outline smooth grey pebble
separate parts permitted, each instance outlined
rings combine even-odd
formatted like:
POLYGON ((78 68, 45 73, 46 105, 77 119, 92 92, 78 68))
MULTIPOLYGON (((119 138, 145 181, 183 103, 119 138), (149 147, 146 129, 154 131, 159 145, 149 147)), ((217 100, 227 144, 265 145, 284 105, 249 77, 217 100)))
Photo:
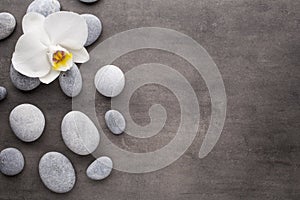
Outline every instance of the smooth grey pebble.
POLYGON ((89 165, 89 166, 86 171, 87 176, 91 179, 94 180, 101 180, 107 178, 110 174, 113 168, 113 163, 111 159, 108 157, 104 156, 97 159, 89 165))
POLYGON ((118 135, 119 134, 123 133, 126 127, 126 123, 124 118, 122 114, 119 112, 115 110, 110 110, 105 113, 105 121, 107 126, 111 132, 118 135))
POLYGON ((0 101, 4 100, 5 99, 7 95, 7 91, 5 87, 0 86, 0 101))
POLYGON ((86 3, 93 3, 99 1, 97 0, 80 0, 81 2, 86 3))
POLYGON ((24 166, 25 163, 23 154, 17 149, 15 148, 6 148, 0 152, 0 171, 4 174, 8 176, 13 176, 18 174, 23 170, 24 166))
POLYGON ((30 91, 36 88, 40 85, 41 82, 40 82, 39 78, 34 78, 28 77, 20 73, 14 69, 13 65, 11 65, 10 70, 10 78, 14 86, 18 89, 24 91, 30 91))
POLYGON ((11 35, 13 32, 16 26, 16 22, 15 17, 11 14, 6 12, 2 12, 1 14, 0 12, 0 40, 4 39, 11 35))
POLYGON ((84 46, 88 46, 92 44, 98 39, 101 34, 102 30, 102 23, 100 19, 96 16, 91 14, 82 14, 81 16, 85 19, 88 27, 88 37, 86 42, 84 46))
POLYGON ((27 13, 32 12, 36 12, 41 14, 45 16, 46 17, 51 14, 56 12, 60 11, 61 7, 59 1, 57 0, 35 0, 28 6, 27 11, 27 13))
POLYGON ((81 74, 76 64, 74 64, 71 69, 65 72, 62 72, 59 77, 59 81, 60 85, 61 88, 64 93, 65 94, 70 97, 74 97, 78 95, 81 92, 82 88, 82 79, 81 74))

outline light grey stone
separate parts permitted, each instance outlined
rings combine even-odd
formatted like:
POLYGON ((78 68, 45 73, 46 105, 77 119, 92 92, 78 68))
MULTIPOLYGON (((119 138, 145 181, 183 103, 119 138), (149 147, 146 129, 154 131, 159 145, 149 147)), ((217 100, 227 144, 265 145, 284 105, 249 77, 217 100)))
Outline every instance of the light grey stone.
POLYGON ((75 171, 72 164, 68 158, 62 154, 58 152, 49 152, 42 156, 40 160, 39 165, 39 174, 42 181, 47 188, 52 191, 58 193, 65 193, 70 191, 74 187, 76 180, 75 171))
POLYGON ((28 6, 27 11, 27 13, 32 12, 36 12, 41 14, 45 16, 45 17, 55 12, 56 12, 60 11, 61 7, 59 1, 57 0, 35 0, 28 6))
POLYGON ((101 180, 107 178, 110 174, 112 170, 113 166, 113 162, 112 161, 109 157, 104 156, 97 159, 92 163, 91 163, 89 167, 87 168, 86 173, 89 178, 93 180, 101 180))
POLYGON ((24 160, 23 154, 17 149, 15 148, 6 148, 0 152, 0 171, 4 174, 9 176, 13 176, 18 174, 23 170, 25 161, 24 160))
POLYGON ((6 98, 7 94, 7 91, 5 87, 0 86, 0 101, 1 101, 6 98))
POLYGON ((117 67, 113 65, 107 65, 98 70, 98 71, 95 76, 94 83, 96 88, 99 93, 107 97, 114 97, 120 94, 124 88, 125 84, 125 77, 122 71, 117 67))
POLYGON ((102 30, 102 23, 100 19, 96 16, 91 14, 82 14, 81 16, 85 19, 88 27, 88 36, 87 40, 85 44, 85 46, 88 46, 92 44, 98 39, 101 34, 102 30))
POLYGON ((13 15, 9 13, 5 12, 1 12, 3 13, 0 13, 0 40, 4 39, 11 35, 14 30, 16 26, 16 21, 13 15))
POLYGON ((93 3, 99 1, 97 0, 80 0, 81 2, 86 3, 93 3))
POLYGON ((40 82, 39 78, 34 78, 28 77, 20 73, 14 69, 13 65, 11 65, 10 70, 10 78, 14 86, 18 89, 24 91, 30 91, 36 88, 40 85, 41 82, 40 82))
POLYGON ((29 104, 21 104, 13 109, 10 114, 9 119, 10 125, 15 135, 21 140, 25 142, 32 142, 38 139, 42 134, 44 130, 45 126, 45 119, 44 115, 40 109, 33 105, 29 104))
POLYGON ((107 126, 111 132, 118 135, 119 134, 123 133, 126 127, 126 123, 124 118, 122 114, 119 112, 115 110, 110 110, 105 113, 105 121, 107 126))
POLYGON ((93 122, 89 119, 89 117, 82 113, 78 111, 72 111, 65 115, 65 116, 62 121, 61 130, 63 140, 67 147, 75 153, 81 155, 87 155, 91 153, 96 150, 97 146, 99 145, 100 137, 99 133, 96 127, 93 122))
POLYGON ((74 97, 78 95, 81 92, 82 88, 82 79, 81 74, 76 64, 74 64, 71 69, 65 72, 62 72, 59 77, 59 80, 60 86, 62 90, 66 95, 70 97, 74 97))

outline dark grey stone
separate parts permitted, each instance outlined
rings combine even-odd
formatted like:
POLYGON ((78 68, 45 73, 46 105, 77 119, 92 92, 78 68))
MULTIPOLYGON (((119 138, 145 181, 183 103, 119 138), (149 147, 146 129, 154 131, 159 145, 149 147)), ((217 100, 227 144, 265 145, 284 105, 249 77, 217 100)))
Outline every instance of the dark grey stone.
POLYGON ((110 130, 113 133, 118 135, 124 132, 125 128, 126 128, 126 124, 125 120, 123 116, 119 111, 114 110, 110 110, 105 113, 105 121, 107 126, 110 130))
POLYGON ((81 16, 85 18, 88 28, 88 37, 85 46, 88 46, 92 44, 98 39, 102 32, 102 23, 100 19, 96 16, 91 14, 82 14, 81 16))
POLYGON ((5 87, 0 86, 0 101, 1 101, 6 98, 7 94, 7 91, 5 87))
POLYGON ((58 0, 34 0, 28 7, 27 12, 36 12, 41 14, 45 16, 45 17, 55 12, 61 11, 60 10, 61 6, 58 0))
POLYGON ((72 68, 69 70, 65 72, 61 72, 59 79, 60 86, 62 90, 66 95, 70 97, 74 97, 78 95, 81 91, 82 87, 82 79, 81 74, 76 64, 74 64, 72 68))
POLYGON ((4 174, 9 176, 13 176, 18 174, 23 170, 25 161, 24 160, 23 154, 17 149, 15 148, 6 148, 0 152, 0 171, 4 174))
POLYGON ((21 104, 13 109, 10 114, 9 119, 10 124, 11 128, 16 136, 21 140, 25 142, 32 142, 38 139, 42 134, 44 130, 45 126, 45 118, 41 110, 35 106, 30 104, 21 104))
POLYGON ((70 191, 74 187, 76 180, 75 171, 72 164, 68 158, 62 154, 58 152, 49 152, 42 156, 40 160, 39 165, 39 174, 42 181, 47 188, 52 191, 58 193, 65 193, 70 191))
POLYGON ((80 0, 81 2, 86 3, 93 3, 99 1, 97 0, 80 0))
POLYGON ((15 18, 12 14, 5 12, 1 13, 0 14, 0 40, 4 39, 11 35, 14 30, 16 26, 16 22, 15 18))
POLYGON ((113 166, 113 162, 112 161, 109 157, 104 156, 97 159, 93 162, 92 162, 88 168, 87 167, 86 173, 89 178, 93 180, 101 180, 107 178, 110 174, 112 170, 113 166))
POLYGON ((14 86, 18 89, 24 91, 30 91, 36 88, 40 85, 41 82, 40 82, 39 78, 34 78, 28 77, 20 73, 14 69, 13 65, 11 65, 10 70, 10 78, 14 86))

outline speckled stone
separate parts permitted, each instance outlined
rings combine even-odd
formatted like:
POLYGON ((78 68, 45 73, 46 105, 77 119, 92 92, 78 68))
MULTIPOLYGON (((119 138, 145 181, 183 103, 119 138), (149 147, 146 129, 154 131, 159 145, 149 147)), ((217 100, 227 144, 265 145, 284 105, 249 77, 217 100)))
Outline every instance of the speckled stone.
POLYGON ((109 157, 104 156, 97 159, 92 163, 91 163, 89 167, 87 168, 86 173, 89 178, 93 180, 101 180, 107 178, 110 174, 112 170, 113 166, 113 162, 112 161, 109 157))
POLYGON ((36 12, 41 14, 45 16, 45 17, 55 12, 56 12, 60 11, 61 7, 59 1, 57 0, 35 0, 28 6, 27 13, 32 12, 36 12))
POLYGON ((10 125, 15 135, 21 140, 25 142, 32 142, 38 139, 42 134, 44 130, 45 126, 45 118, 41 110, 35 106, 30 104, 21 104, 13 109, 10 114, 9 119, 10 125))
POLYGON ((10 78, 14 86, 18 89, 24 91, 30 91, 36 88, 40 85, 41 82, 40 82, 39 78, 34 78, 28 77, 20 73, 14 69, 13 65, 11 65, 10 70, 10 78))
POLYGON ((98 70, 98 71, 95 76, 94 83, 96 88, 99 93, 107 97, 114 97, 120 94, 124 88, 125 84, 125 77, 122 71, 117 67, 113 65, 107 65, 98 70))
POLYGON ((81 2, 86 3, 93 3, 99 1, 97 0, 80 0, 81 2))
POLYGON ((3 13, 0 13, 0 40, 4 39, 11 35, 14 30, 16 26, 16 21, 13 15, 9 13, 5 12, 1 12, 3 13))
POLYGON ((92 44, 98 39, 101 34, 102 30, 102 23, 100 19, 96 16, 91 14, 82 14, 81 16, 85 19, 88 27, 88 37, 85 46, 88 46, 92 44))
POLYGON ((40 160, 39 165, 39 174, 42 181, 47 188, 52 191, 58 193, 66 193, 70 191, 74 187, 76 180, 75 171, 72 164, 68 158, 62 154, 58 152, 49 152, 42 156, 40 160))
POLYGON ((0 171, 4 174, 9 176, 13 176, 18 174, 23 170, 25 161, 24 160, 23 154, 17 149, 15 148, 6 148, 0 152, 0 171))
POLYGON ((5 87, 0 86, 0 101, 4 100, 5 99, 7 95, 7 91, 5 87))
POLYGON ((60 85, 61 88, 64 93, 65 94, 70 97, 74 97, 78 95, 81 92, 82 88, 82 79, 81 74, 76 64, 74 64, 71 69, 65 72, 62 72, 59 77, 59 81, 60 85))
POLYGON ((76 111, 72 111, 65 115, 65 116, 62 121, 61 130, 63 140, 67 147, 75 153, 81 155, 87 155, 95 151, 99 144, 100 140, 100 136, 98 130, 94 124, 89 118, 89 117, 82 113, 83 112, 76 111))
POLYGON ((111 132, 118 135, 124 132, 124 131, 126 127, 126 123, 124 118, 122 114, 119 112, 115 110, 110 110, 105 113, 105 121, 107 126, 111 132))

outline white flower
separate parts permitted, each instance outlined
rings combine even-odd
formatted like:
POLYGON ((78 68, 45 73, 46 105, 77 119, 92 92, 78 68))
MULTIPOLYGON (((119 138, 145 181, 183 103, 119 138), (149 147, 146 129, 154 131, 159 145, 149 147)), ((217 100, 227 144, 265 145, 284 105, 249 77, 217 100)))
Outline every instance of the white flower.
POLYGON ((84 46, 88 36, 88 30, 87 25, 83 17, 78 14, 71 12, 57 12, 50 15, 45 18, 44 16, 37 13, 32 12, 25 15, 22 22, 22 26, 24 34, 20 37, 16 45, 12 59, 12 63, 15 69, 22 74, 29 77, 37 77, 44 83, 48 84, 57 78, 61 71, 68 71, 73 65, 73 63, 83 63, 89 61, 89 55, 84 46))

